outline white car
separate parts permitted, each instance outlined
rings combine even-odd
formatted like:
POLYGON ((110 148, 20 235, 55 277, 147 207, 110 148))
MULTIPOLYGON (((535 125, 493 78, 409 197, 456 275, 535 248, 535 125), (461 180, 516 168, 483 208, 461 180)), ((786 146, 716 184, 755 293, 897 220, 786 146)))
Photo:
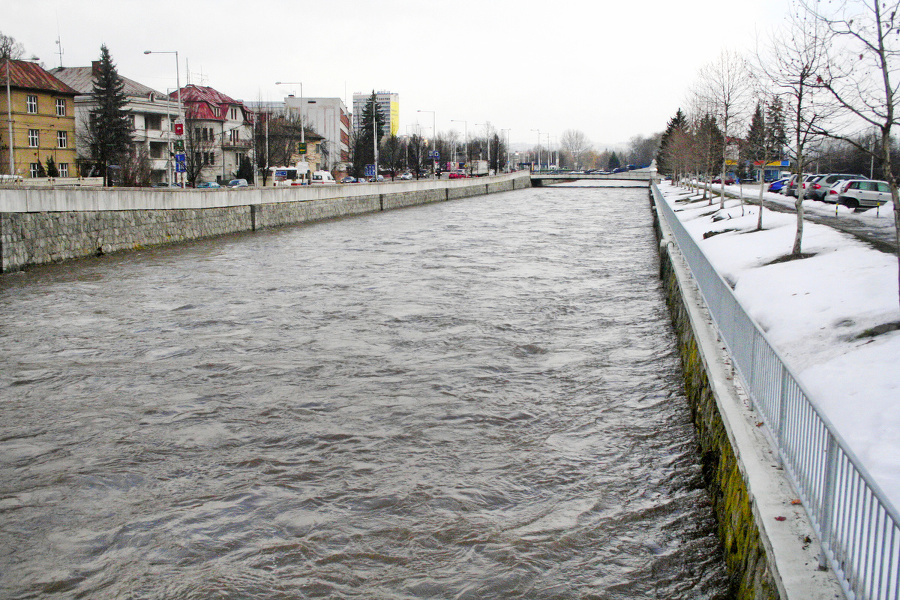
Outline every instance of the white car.
POLYGON ((870 208, 880 206, 892 200, 890 186, 886 181, 863 180, 850 180, 843 183, 838 193, 838 203, 853 209, 862 208, 870 208))

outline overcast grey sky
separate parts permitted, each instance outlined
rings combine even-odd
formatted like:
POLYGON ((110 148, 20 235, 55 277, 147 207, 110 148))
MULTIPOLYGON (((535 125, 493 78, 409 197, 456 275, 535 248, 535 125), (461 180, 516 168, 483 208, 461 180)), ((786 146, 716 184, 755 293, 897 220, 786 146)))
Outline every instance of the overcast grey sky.
POLYGON ((537 129, 557 139, 565 129, 580 129, 600 148, 660 131, 684 100, 700 68, 725 48, 753 53, 755 44, 783 21, 788 0, 759 0, 749 3, 714 0, 602 0, 567 2, 496 0, 435 2, 427 0, 256 0, 4 0, 2 31, 22 42, 28 55, 37 55, 47 69, 59 66, 57 35, 61 41, 63 66, 85 66, 98 57, 101 43, 108 46, 121 74, 164 92, 175 87, 175 56, 142 54, 144 50, 177 50, 181 59, 181 81, 209 85, 238 100, 281 100, 288 92, 300 93, 300 85, 276 86, 275 81, 302 82, 304 96, 342 97, 350 106, 353 92, 390 91, 400 94, 401 132, 418 122, 429 136, 433 114, 416 111, 433 111, 438 131, 455 129, 462 134, 466 120, 470 136, 485 129, 475 124, 489 122, 497 129, 509 128, 511 143, 538 143, 537 129))

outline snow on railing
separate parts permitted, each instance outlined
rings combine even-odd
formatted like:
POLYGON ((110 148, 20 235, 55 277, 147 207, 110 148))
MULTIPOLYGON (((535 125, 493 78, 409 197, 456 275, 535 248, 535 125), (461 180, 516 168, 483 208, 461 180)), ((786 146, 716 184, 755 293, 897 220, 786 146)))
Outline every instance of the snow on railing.
POLYGON ((747 393, 771 434, 779 457, 819 537, 823 550, 823 567, 827 565, 834 570, 848 598, 871 600, 900 600, 900 514, 785 363, 760 328, 738 301, 729 285, 717 272, 654 184, 652 188, 653 197, 689 267, 747 393))

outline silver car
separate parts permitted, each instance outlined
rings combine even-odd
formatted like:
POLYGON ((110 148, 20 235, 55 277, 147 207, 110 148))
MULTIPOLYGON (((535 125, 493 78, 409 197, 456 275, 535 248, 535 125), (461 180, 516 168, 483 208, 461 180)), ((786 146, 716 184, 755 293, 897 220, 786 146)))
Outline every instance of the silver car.
POLYGON ((886 181, 864 180, 850 180, 844 182, 840 189, 838 196, 838 203, 853 209, 862 208, 870 208, 880 206, 892 200, 890 186, 886 181))

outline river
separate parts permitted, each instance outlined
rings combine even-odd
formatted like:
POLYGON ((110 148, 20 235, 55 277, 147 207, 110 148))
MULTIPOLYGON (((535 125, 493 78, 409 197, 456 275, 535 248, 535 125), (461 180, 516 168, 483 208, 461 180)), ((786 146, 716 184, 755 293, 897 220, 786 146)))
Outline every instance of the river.
POLYGON ((711 508, 703 485, 673 334, 663 299, 646 188, 538 188, 36 268, 0 278, 0 598, 200 598, 727 599, 729 590, 711 508))

